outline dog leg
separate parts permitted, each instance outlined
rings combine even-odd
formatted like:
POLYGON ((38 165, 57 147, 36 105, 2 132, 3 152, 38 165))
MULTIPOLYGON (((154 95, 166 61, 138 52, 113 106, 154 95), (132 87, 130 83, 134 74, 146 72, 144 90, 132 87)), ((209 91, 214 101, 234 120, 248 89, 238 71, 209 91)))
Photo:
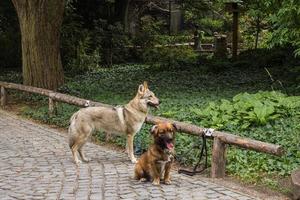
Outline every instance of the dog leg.
POLYGON ((81 160, 79 160, 77 154, 79 145, 76 143, 75 142, 71 148, 72 153, 74 161, 76 164, 80 164, 81 162, 81 160))
POLYGON ((161 167, 160 176, 160 180, 164 180, 164 174, 165 170, 164 172, 164 167, 165 166, 161 167))
POLYGON ((78 150, 80 156, 82 160, 82 161, 87 162, 91 161, 90 160, 86 158, 83 152, 82 146, 84 145, 82 145, 78 150))
POLYGON ((139 180, 143 179, 143 173, 144 175, 143 170, 139 163, 138 162, 135 166, 134 171, 134 179, 139 180))
POLYGON ((107 144, 110 140, 111 142, 112 137, 112 134, 107 132, 104 132, 105 136, 105 141, 107 144))
POLYGON ((128 142, 126 142, 126 148, 125 146, 126 150, 125 150, 128 155, 129 155, 129 151, 128 142))
POLYGON ((136 163, 137 161, 137 159, 135 157, 133 151, 134 153, 133 148, 133 142, 134 136, 130 134, 128 134, 127 137, 128 155, 132 163, 136 163))
POLYGON ((152 179, 152 184, 155 185, 160 185, 160 173, 157 168, 156 164, 153 162, 152 164, 151 162, 150 173, 150 174, 153 180, 152 179))
POLYGON ((171 184, 170 176, 171 166, 172 163, 170 162, 171 163, 167 163, 165 167, 164 179, 164 183, 168 185, 171 184))

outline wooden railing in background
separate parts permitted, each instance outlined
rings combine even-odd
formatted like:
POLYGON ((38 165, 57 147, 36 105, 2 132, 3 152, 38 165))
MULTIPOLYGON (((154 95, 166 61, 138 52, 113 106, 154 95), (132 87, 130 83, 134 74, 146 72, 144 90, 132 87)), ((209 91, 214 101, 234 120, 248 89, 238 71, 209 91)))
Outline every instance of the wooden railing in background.
MULTIPOLYGON (((237 146, 243 148, 274 155, 278 156, 282 156, 284 152, 282 147, 278 145, 272 144, 251 139, 238 136, 233 134, 217 131, 213 131, 210 136, 205 135, 205 133, 205 129, 195 125, 170 119, 148 115, 146 119, 146 123, 150 124, 154 124, 160 121, 167 121, 175 123, 180 132, 186 133, 191 135, 200 136, 204 135, 209 138, 213 139, 212 159, 211 166, 211 177, 216 178, 223 178, 225 175, 226 151, 226 147, 228 144, 237 146)), ((4 82, 0 81, 1 93, 1 100, 0 98, 1 107, 4 109, 7 103, 7 89, 11 89, 47 96, 49 99, 49 114, 51 115, 55 114, 56 102, 62 102, 82 107, 95 106, 114 107, 110 105, 88 100, 57 92, 50 90, 35 87, 12 83, 4 82)))

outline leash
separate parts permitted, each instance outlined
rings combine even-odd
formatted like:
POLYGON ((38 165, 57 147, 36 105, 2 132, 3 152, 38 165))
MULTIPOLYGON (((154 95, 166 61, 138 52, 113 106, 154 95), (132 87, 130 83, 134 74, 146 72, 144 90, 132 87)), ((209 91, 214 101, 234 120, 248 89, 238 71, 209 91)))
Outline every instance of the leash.
POLYGON ((185 155, 191 151, 192 149, 196 148, 200 150, 199 158, 196 164, 193 168, 193 170, 182 169, 182 168, 178 170, 178 173, 182 173, 190 176, 194 176, 194 175, 202 172, 206 169, 208 168, 208 159, 207 148, 206 137, 211 137, 213 132, 214 132, 214 129, 204 129, 204 135, 203 133, 200 137, 199 135, 199 139, 202 139, 202 146, 200 142, 199 145, 195 144, 195 142, 191 149, 186 152, 185 152, 184 156, 185 155), (200 165, 201 165, 201 162, 203 159, 204 156, 204 165, 201 166, 203 166, 201 169, 197 170, 200 165))

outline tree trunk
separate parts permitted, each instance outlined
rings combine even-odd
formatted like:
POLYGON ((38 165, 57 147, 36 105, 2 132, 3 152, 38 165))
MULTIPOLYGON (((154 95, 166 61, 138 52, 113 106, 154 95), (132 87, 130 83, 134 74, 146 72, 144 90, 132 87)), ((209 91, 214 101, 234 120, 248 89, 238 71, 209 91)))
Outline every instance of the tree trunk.
POLYGON ((124 31, 127 33, 129 30, 129 23, 128 18, 129 8, 130 0, 126 0, 125 3, 126 1, 126 6, 125 6, 123 19, 124 31))
MULTIPOLYGON (((240 12, 236 11, 234 13, 233 11, 233 15, 232 32, 232 59, 235 60, 237 59, 238 47, 238 39, 239 27, 238 25, 239 13, 240 12)), ((239 8, 237 7, 239 6, 235 5, 234 9, 236 10, 239 8)))
POLYGON ((21 33, 22 53, 23 84, 44 88, 52 89, 56 90, 59 86, 63 84, 64 78, 60 54, 60 28, 62 23, 65 0, 12 0, 18 15, 21 33))
POLYGON ((258 45, 259 36, 260 30, 260 18, 258 17, 256 21, 256 28, 255 43, 255 49, 257 49, 258 45))
POLYGON ((129 28, 128 21, 128 12, 129 8, 130 0, 116 0, 115 3, 115 17, 114 21, 120 21, 123 25, 125 33, 126 31, 127 33, 129 28))

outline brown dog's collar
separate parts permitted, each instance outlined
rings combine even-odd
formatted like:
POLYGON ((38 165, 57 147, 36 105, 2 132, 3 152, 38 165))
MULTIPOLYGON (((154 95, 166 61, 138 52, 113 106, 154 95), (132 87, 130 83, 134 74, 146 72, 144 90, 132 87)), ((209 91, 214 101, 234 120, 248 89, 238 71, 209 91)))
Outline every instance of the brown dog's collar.
POLYGON ((155 162, 160 163, 165 163, 172 162, 174 157, 174 156, 170 154, 170 156, 169 154, 167 160, 158 160, 155 162))
POLYGON ((163 152, 168 155, 172 155, 173 157, 174 153, 174 150, 173 149, 169 150, 170 149, 164 149, 163 152))
POLYGON ((167 160, 157 160, 156 163, 163 164, 165 164, 171 162, 171 158, 169 161, 169 159, 167 160))

